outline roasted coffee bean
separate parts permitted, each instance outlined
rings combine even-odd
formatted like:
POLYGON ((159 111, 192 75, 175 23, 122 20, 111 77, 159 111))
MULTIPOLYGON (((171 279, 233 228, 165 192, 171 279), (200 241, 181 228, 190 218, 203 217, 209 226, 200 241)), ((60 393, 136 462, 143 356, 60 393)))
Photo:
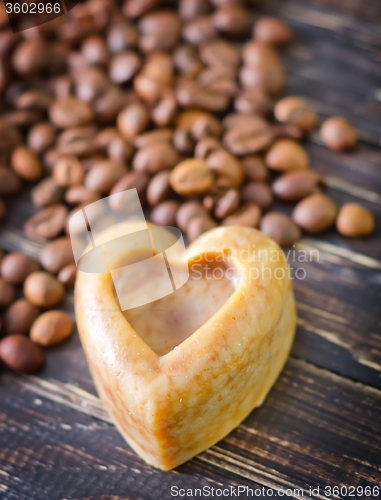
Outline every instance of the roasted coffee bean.
POLYGON ((108 194, 113 186, 127 173, 127 168, 122 163, 109 160, 99 160, 88 172, 85 178, 84 184, 87 189, 94 191, 98 191, 104 194, 108 194))
POLYGON ((177 126, 178 128, 190 131, 194 139, 199 140, 208 137, 220 137, 222 133, 222 128, 220 122, 211 113, 200 110, 189 110, 181 113, 177 121, 177 126))
POLYGON ((118 114, 117 121, 118 130, 125 139, 132 141, 134 141, 135 137, 145 131, 149 123, 149 113, 146 107, 141 104, 131 104, 124 109, 118 114))
POLYGON ((100 192, 91 190, 83 186, 74 186, 66 191, 65 196, 65 202, 71 205, 83 204, 87 205, 99 200, 103 197, 100 192))
POLYGON ((173 144, 176 150, 180 153, 186 155, 191 155, 195 147, 195 141, 192 136, 190 130, 179 128, 174 131, 173 137, 173 144))
POLYGON ((170 192, 170 182, 169 184, 170 170, 164 170, 157 173, 150 181, 148 185, 146 194, 148 203, 152 206, 154 206, 163 201, 167 198, 170 192))
POLYGON ((299 240, 301 236, 301 230, 290 217, 285 214, 278 212, 270 212, 263 217, 260 224, 260 230, 265 234, 271 238, 277 243, 282 246, 291 246, 299 240))
POLYGON ((230 215, 235 212, 238 208, 240 203, 240 194, 237 190, 233 189, 229 189, 221 198, 219 198, 216 204, 214 213, 217 218, 222 219, 230 215))
POLYGON ((189 21, 198 18, 198 17, 208 13, 210 9, 210 5, 203 0, 179 0, 179 15, 181 19, 185 21, 189 21))
POLYGON ((64 205, 56 204, 44 209, 28 219, 24 227, 25 234, 30 238, 34 240, 49 239, 55 238, 57 236, 63 231, 68 211, 64 205))
POLYGON ((109 195, 114 195, 110 200, 110 206, 113 210, 118 211, 128 210, 130 214, 133 209, 131 206, 131 200, 127 197, 123 195, 124 191, 136 188, 141 203, 145 202, 147 183, 148 185, 149 178, 144 172, 129 172, 122 177, 114 186, 109 195), (120 196, 114 196, 119 193, 123 194, 120 196))
POLYGON ((246 8, 239 4, 224 5, 218 8, 214 13, 212 17, 214 27, 220 32, 229 36, 235 37, 238 36, 240 37, 245 35, 249 31, 251 23, 250 13, 246 8))
POLYGON ((248 203, 253 203, 259 206, 260 208, 265 209, 269 208, 273 203, 273 196, 272 192, 270 188, 267 184, 260 182, 250 182, 244 186, 241 192, 241 197, 243 202, 248 203))
POLYGON ((273 137, 271 129, 266 121, 259 117, 253 115, 247 123, 238 124, 229 128, 224 135, 223 140, 224 144, 231 153, 235 155, 246 155, 256 153, 266 148, 271 144, 273 137))
POLYGON ((228 71, 224 68, 216 67, 212 67, 212 68, 205 70, 199 74, 197 79, 201 86, 206 88, 209 92, 215 92, 218 94, 225 95, 230 98, 236 95, 239 90, 239 86, 235 80, 235 76, 232 72, 228 71))
POLYGON ((300 201, 293 210, 292 218, 301 228, 308 232, 313 234, 321 232, 332 226, 335 222, 338 210, 336 205, 330 198, 323 194, 317 193, 309 196, 300 201))
POLYGON ((272 145, 266 154, 265 161, 267 166, 273 170, 284 172, 287 172, 293 170, 298 170, 307 169, 309 165, 309 158, 306 151, 302 145, 291 139, 279 139, 272 145))
POLYGON ((17 109, 35 109, 44 111, 48 109, 50 105, 53 101, 53 97, 48 93, 44 91, 40 90, 31 90, 22 93, 18 98, 16 103, 17 109))
POLYGON ((74 263, 74 260, 71 242, 69 238, 63 237, 55 240, 46 244, 42 250, 40 254, 40 262, 44 269, 54 274, 56 273, 65 266, 69 264, 74 263))
POLYGON ((138 135, 135 139, 134 144, 136 148, 140 149, 155 143, 160 142, 172 142, 173 135, 174 133, 172 129, 168 128, 162 128, 154 130, 138 135))
POLYGON ((132 79, 133 76, 139 71, 141 64, 140 58, 136 52, 130 51, 124 51, 119 53, 112 58, 110 62, 109 74, 111 81, 118 84, 125 83, 132 79))
POLYGON ((31 193, 32 203, 37 207, 42 208, 51 205, 59 203, 63 200, 64 192, 64 188, 58 185, 56 181, 51 177, 47 177, 44 179, 32 189, 31 193))
POLYGON ((84 68, 80 67, 73 72, 76 90, 76 96, 83 102, 88 103, 92 102, 110 88, 111 83, 106 73, 99 68, 93 67, 84 68))
POLYGON ((56 136, 56 132, 54 127, 50 123, 46 122, 38 123, 31 128, 28 135, 28 145, 31 150, 35 153, 39 155, 43 153, 51 147, 52 147, 55 141, 56 136))
POLYGON ((26 298, 33 304, 38 307, 49 308, 53 307, 63 300, 65 290, 64 286, 52 275, 43 271, 38 271, 29 275, 24 282, 23 290, 26 298))
POLYGON ((159 0, 127 0, 123 6, 123 14, 128 18, 134 18, 139 17, 146 12, 155 7, 159 4, 159 0))
POLYGON ((162 51, 169 51, 176 45, 179 40, 181 31, 181 22, 179 16, 175 12, 168 10, 163 10, 146 14, 139 22, 138 27, 141 34, 139 41, 139 47, 143 52, 162 51))
POLYGON ((81 164, 75 156, 67 155, 60 157, 53 167, 53 178, 59 186, 66 187, 64 188, 75 186, 80 184, 84 181, 85 174, 84 170, 81 164))
POLYGON ((297 170, 285 174, 281 176, 273 183, 272 188, 275 195, 279 198, 286 201, 297 201, 313 193, 318 183, 322 182, 322 179, 318 173, 310 170, 297 170))
POLYGON ((208 66, 223 66, 234 70, 237 69, 241 62, 241 57, 239 49, 229 42, 221 39, 214 39, 202 46, 199 51, 200 57, 203 63, 208 66))
POLYGON ((0 195, 3 196, 11 195, 16 193, 20 190, 21 186, 21 182, 19 177, 14 171, 9 168, 4 166, 0 166, 0 195))
POLYGON ((42 38, 36 37, 24 41, 19 44, 13 54, 12 59, 12 64, 17 73, 21 75, 28 75, 43 70, 49 62, 50 57, 49 56, 50 51, 49 48, 49 44, 44 40, 42 38))
POLYGON ((291 124, 273 125, 271 128, 273 135, 274 139, 281 138, 301 139, 302 138, 304 134, 302 129, 296 125, 289 123, 291 124))
POLYGON ((264 89, 260 87, 251 88, 245 89, 239 92, 234 101, 234 106, 236 111, 242 113, 255 114, 266 115, 272 110, 273 104, 272 100, 264 89))
POLYGON ((220 141, 214 137, 206 137, 198 142, 194 150, 194 157, 201 159, 206 159, 213 151, 222 149, 222 145, 220 141))
POLYGON ((176 68, 179 73, 185 77, 192 78, 196 77, 202 70, 204 66, 203 66, 196 48, 191 45, 186 44, 178 46, 173 53, 173 58, 176 68))
POLYGON ((110 159, 124 163, 130 161, 134 153, 134 149, 132 145, 128 142, 121 138, 116 138, 109 144, 107 152, 110 159))
POLYGON ((224 149, 217 149, 208 156, 206 160, 208 166, 215 174, 219 182, 219 184, 228 187, 239 187, 242 183, 244 176, 243 168, 240 161, 224 149))
POLYGON ((151 174, 157 173, 158 171, 172 168, 178 163, 180 158, 178 153, 174 147, 167 140, 162 142, 158 142, 145 147, 138 150, 134 157, 132 165, 134 170, 151 174))
POLYGON ((31 373, 41 368, 45 361, 45 357, 41 347, 33 342, 26 336, 18 334, 14 334, 4 338, 0 342, 0 357, 7 366, 14 371, 24 373, 31 373))
POLYGON ((0 309, 7 307, 14 301, 16 296, 16 292, 14 286, 3 278, 0 278, 0 309))
POLYGON ((28 335, 31 326, 33 322, 41 313, 40 309, 25 299, 21 299, 16 301, 8 307, 3 316, 2 328, 7 335, 15 334, 16 333, 24 335, 28 335))
POLYGON ((356 203, 348 203, 343 205, 339 211, 336 223, 337 230, 344 236, 355 237, 360 237, 369 236, 374 231, 375 225, 375 219, 372 213, 364 207, 356 203))
POLYGON ((261 215, 261 211, 260 207, 254 204, 247 204, 242 207, 236 212, 229 216, 225 218, 222 222, 223 225, 234 226, 239 226, 258 227, 260 221, 261 215))
POLYGON ((62 311, 56 310, 54 311, 49 311, 42 314, 35 320, 31 327, 30 336, 31 340, 37 344, 44 346, 51 346, 59 343, 69 337, 73 330, 74 325, 73 321, 69 315, 62 311))
POLYGON ((182 32, 182 36, 184 40, 192 45, 197 46, 204 44, 211 40, 217 36, 217 31, 213 25, 211 16, 201 16, 186 24, 183 28, 182 32))
POLYGON ((184 161, 178 164, 172 171, 170 175, 170 183, 173 190, 177 193, 184 196, 188 196, 200 194, 206 191, 211 187, 214 178, 213 174, 204 160, 193 158, 184 161))
POLYGON ((212 111, 216 112, 223 111, 228 107, 230 100, 229 96, 225 94, 219 93, 209 89, 200 87, 196 82, 188 81, 179 85, 176 91, 178 103, 185 108, 194 108, 192 107, 200 108, 207 111, 212 111))
POLYGON ((30 257, 24 254, 20 253, 12 253, 7 255, 2 259, 1 264, 1 275, 4 279, 10 283, 15 284, 19 284, 23 283, 27 276, 32 273, 40 269, 40 267, 38 263, 30 257))
POLYGON ((161 98, 154 108, 151 111, 151 118, 155 125, 159 127, 166 127, 172 124, 175 120, 178 111, 176 98, 174 90, 170 90, 166 89, 163 93, 161 98))
POLYGON ((258 19, 253 29, 253 37, 257 41, 261 43, 275 45, 282 45, 287 44, 291 42, 294 36, 293 32, 289 26, 279 19, 275 17, 269 16, 265 16, 258 19))
POLYGON ((68 97, 55 100, 50 107, 49 113, 51 121, 56 127, 61 128, 76 127, 88 124, 93 119, 93 112, 89 105, 74 97, 68 97))
POLYGON ((200 202, 192 200, 184 203, 180 206, 177 212, 176 217, 176 224, 183 232, 187 232, 188 225, 192 218, 197 217, 202 217, 207 218, 208 214, 205 208, 200 202))
POLYGON ((308 104, 304 99, 297 97, 286 97, 277 103, 274 109, 274 113, 277 120, 283 123, 288 123, 296 125, 303 130, 311 130, 317 125, 317 114, 308 104))
POLYGON ((346 120, 340 117, 333 117, 324 121, 320 130, 320 136, 324 144, 330 149, 337 151, 342 151, 353 148, 357 143, 357 133, 353 126, 346 120))
POLYGON ((160 203, 152 210, 150 219, 151 218, 152 222, 159 225, 168 226, 174 226, 176 219, 176 214, 180 204, 178 201, 172 200, 168 200, 160 203))
POLYGON ((135 26, 130 23, 120 20, 119 20, 111 24, 108 32, 107 39, 107 47, 111 53, 117 53, 127 49, 134 48, 137 46, 139 39, 139 33, 135 26))
POLYGON ((264 182, 268 179, 269 175, 269 171, 265 165, 263 159, 258 156, 252 155, 251 156, 247 156, 241 159, 242 167, 243 165, 244 174, 247 179, 251 181, 264 182))
POLYGON ((67 286, 71 286, 75 284, 76 274, 77 268, 75 264, 68 264, 68 265, 64 267, 59 271, 58 276, 58 280, 63 284, 67 286))
POLYGON ((173 62, 169 55, 157 52, 150 55, 146 63, 138 75, 134 79, 134 89, 137 96, 151 105, 155 103, 161 96, 165 89, 173 85, 173 80, 174 76, 173 71, 173 62))
POLYGON ((33 182, 39 179, 42 175, 42 166, 40 161, 38 157, 34 152, 27 148, 22 146, 20 146, 14 150, 11 161, 12 167, 19 176, 25 180, 33 182))
POLYGON ((188 238, 191 243, 193 241, 205 232, 217 226, 217 223, 208 216, 195 216, 189 221, 186 232, 188 238))
POLYGON ((99 97, 94 101, 92 107, 95 114, 96 121, 102 124, 109 124, 114 121, 118 114, 128 103, 128 99, 126 94, 117 86, 113 85, 99 97))
POLYGON ((94 140, 96 132, 96 128, 90 125, 83 127, 76 127, 67 129, 59 135, 56 145, 58 151, 60 155, 73 155, 79 157, 85 157, 95 153, 95 147, 94 140))
POLYGON ((81 48, 81 53, 83 57, 87 64, 92 65, 104 65, 108 64, 109 60, 109 54, 105 40, 101 36, 97 35, 93 35, 86 38, 83 42, 81 48))

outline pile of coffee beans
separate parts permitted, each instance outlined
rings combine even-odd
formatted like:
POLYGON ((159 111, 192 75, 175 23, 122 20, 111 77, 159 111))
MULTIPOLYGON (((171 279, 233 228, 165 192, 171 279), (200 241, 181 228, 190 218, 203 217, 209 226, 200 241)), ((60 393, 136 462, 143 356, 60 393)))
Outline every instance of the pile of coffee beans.
MULTIPOLYGON (((310 159, 303 143, 307 133, 319 125, 317 114, 303 98, 292 96, 275 101, 285 86, 286 76, 279 50, 293 41, 294 33, 283 21, 272 17, 260 17, 256 11, 256 0, 125 0, 122 7, 114 0, 89 0, 76 6, 71 12, 48 23, 15 34, 4 24, 0 26, 0 219, 6 218, 7 198, 17 193, 25 183, 32 185, 31 199, 36 211, 25 223, 25 236, 44 245, 39 264, 20 254, 6 255, 1 266, 0 307, 4 310, 2 330, 7 336, 0 342, 0 356, 11 368, 27 372, 42 363, 43 355, 38 345, 50 345, 65 339, 72 329, 70 319, 58 311, 40 312, 60 304, 67 286, 74 284, 76 270, 68 236, 68 220, 77 210, 108 195, 135 188, 153 223, 180 227, 190 241, 219 224, 258 227, 282 245, 293 245, 304 232, 315 234, 336 225, 339 232, 347 236, 367 236, 374 230, 374 218, 368 210, 354 203, 340 208, 322 192, 323 179, 311 169, 310 159), (296 204, 291 217, 271 209, 276 199, 296 204), (25 298, 16 301, 16 287, 22 285, 25 298)), ((352 149, 357 143, 356 131, 344 118, 332 117, 321 126, 321 140, 333 151, 352 149)))

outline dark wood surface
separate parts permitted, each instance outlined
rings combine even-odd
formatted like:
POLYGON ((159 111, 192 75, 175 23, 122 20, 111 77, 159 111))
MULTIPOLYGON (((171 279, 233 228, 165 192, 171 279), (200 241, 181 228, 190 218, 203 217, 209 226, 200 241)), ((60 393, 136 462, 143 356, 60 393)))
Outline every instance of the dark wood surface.
MULTIPOLYGON (((306 498, 311 488, 321 487, 317 498, 325 498, 324 486, 381 486, 381 103, 381 3, 377 0, 366 2, 355 0, 267 0, 259 11, 278 15, 288 21, 297 33, 296 42, 282 54, 289 74, 286 94, 302 94, 315 105, 321 118, 334 114, 348 116, 360 131, 361 141, 354 153, 338 155, 324 148, 315 134, 306 144, 315 169, 325 176, 328 186, 327 191, 337 202, 358 201, 373 210, 378 220, 377 233, 365 241, 342 238, 333 230, 313 238, 303 238, 290 258, 291 267, 305 269, 307 278, 293 280, 298 306, 299 322, 291 357, 263 406, 255 411, 225 439, 174 471, 162 472, 149 467, 133 453, 115 429, 96 395, 77 333, 62 345, 47 350, 47 366, 35 376, 17 376, 5 370, 0 374, 0 498, 8 500, 115 499, 155 500, 171 498, 171 486, 186 488, 245 486, 264 489, 257 498, 265 498, 270 489, 303 489, 306 498), (311 252, 315 259, 310 262, 299 262, 302 252, 311 252)), ((27 189, 13 201, 13 209, 0 232, 0 245, 8 250, 20 249, 32 255, 38 255, 39 246, 25 239, 21 230, 22 222, 32 212, 27 189)), ((73 294, 68 292, 63 308, 73 314, 73 294)), ((290 212, 291 206, 279 204, 282 210, 290 212)), ((365 498, 357 493, 351 498, 365 498)))

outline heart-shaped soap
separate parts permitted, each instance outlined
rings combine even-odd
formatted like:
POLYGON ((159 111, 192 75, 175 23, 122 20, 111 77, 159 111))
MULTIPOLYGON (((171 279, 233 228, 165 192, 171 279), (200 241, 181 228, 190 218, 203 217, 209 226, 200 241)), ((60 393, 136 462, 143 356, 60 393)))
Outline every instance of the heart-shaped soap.
MULTIPOLYGON (((152 303, 123 312, 120 308, 110 273, 94 274, 78 271, 75 293, 75 305, 78 329, 98 393, 119 430, 130 445, 146 462, 163 470, 172 469, 214 444, 238 425, 253 409, 261 404, 278 376, 289 354, 296 325, 295 303, 288 267, 283 253, 276 243, 255 229, 240 227, 220 227, 205 233, 188 247, 187 252, 190 275, 188 282, 176 291, 152 303)), ((124 230, 115 226, 108 229, 105 239, 117 238, 124 230)), ((155 278, 147 271, 140 279, 151 279, 155 288, 155 278)), ((121 251, 121 263, 130 257, 121 251)), ((132 280, 125 285, 135 286, 132 280)))

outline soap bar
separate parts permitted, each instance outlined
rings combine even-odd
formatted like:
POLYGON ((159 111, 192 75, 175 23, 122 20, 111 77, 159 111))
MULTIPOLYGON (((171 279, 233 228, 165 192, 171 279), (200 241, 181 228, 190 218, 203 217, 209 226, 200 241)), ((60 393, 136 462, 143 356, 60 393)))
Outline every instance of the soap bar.
MULTIPOLYGON (((75 291, 75 306, 78 328, 93 379, 100 397, 116 426, 128 443, 147 463, 163 470, 172 469, 213 445, 229 433, 256 407, 261 405, 281 371, 291 349, 296 323, 295 302, 287 263, 283 253, 275 242, 257 230, 245 227, 219 227, 206 232, 187 248, 189 279, 181 288, 162 298, 144 306, 122 311, 110 273, 94 274, 79 271, 75 291)), ((116 238, 123 233, 123 227, 115 226, 108 229, 105 240, 116 238)), ((140 280, 154 280, 148 271, 140 276, 140 280)), ((129 261, 121 248, 121 262, 129 261)), ((132 280, 124 286, 137 286, 132 280)))

